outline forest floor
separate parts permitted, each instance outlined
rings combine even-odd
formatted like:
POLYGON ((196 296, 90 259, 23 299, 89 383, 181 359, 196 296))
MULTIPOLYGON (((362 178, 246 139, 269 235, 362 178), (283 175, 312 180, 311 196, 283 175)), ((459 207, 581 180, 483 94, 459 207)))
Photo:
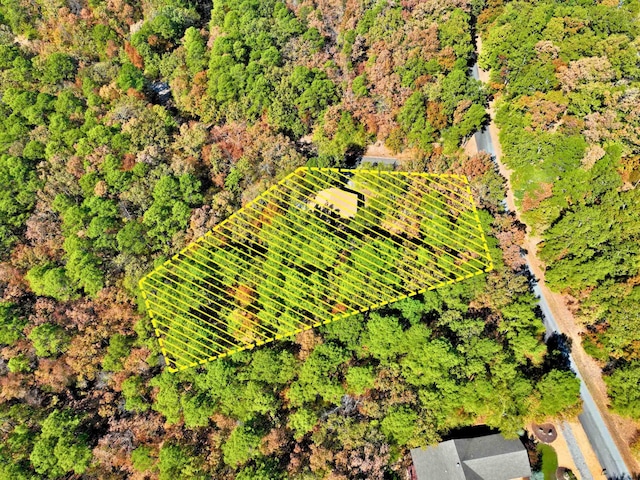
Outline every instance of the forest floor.
POLYGON ((394 154, 382 141, 376 141, 376 142, 368 146, 363 156, 368 157, 394 158, 400 160, 413 158, 414 152, 410 149, 394 154))
MULTIPOLYGON (((531 234, 529 226, 527 226, 527 234, 523 247, 526 252, 525 256, 544 296, 562 332, 571 339, 573 358, 622 456, 629 469, 633 472, 640 472, 640 465, 632 455, 629 446, 640 429, 640 423, 617 415, 609 411, 607 388, 602 376, 602 368, 595 359, 585 352, 581 343, 584 326, 577 321, 568 306, 571 302, 570 298, 560 293, 551 291, 545 284, 544 264, 536 255, 541 238, 531 234)), ((495 123, 495 100, 488 105, 491 121, 488 128, 494 148, 496 160, 500 173, 507 181, 507 208, 515 213, 520 220, 520 213, 516 207, 514 194, 509 181, 512 171, 501 162, 502 152, 499 140, 499 130, 495 123)), ((585 454, 593 451, 580 424, 578 422, 570 424, 579 443, 586 443, 587 448, 580 448, 585 454)), ((480 80, 488 82, 489 73, 479 69, 480 80)), ((478 52, 481 48, 481 42, 478 38, 478 52)), ((592 465, 591 459, 587 459, 589 465, 592 465)), ((470 145, 469 150, 475 146, 470 145)))

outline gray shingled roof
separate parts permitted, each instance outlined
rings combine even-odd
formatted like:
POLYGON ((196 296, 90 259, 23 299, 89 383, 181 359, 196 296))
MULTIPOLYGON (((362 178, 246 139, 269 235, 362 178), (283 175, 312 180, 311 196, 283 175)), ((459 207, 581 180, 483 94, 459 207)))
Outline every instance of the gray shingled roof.
POLYGON ((418 480, 510 480, 516 478, 527 477, 531 476, 531 471, 527 452, 520 440, 507 440, 499 434, 480 437, 451 440, 441 443, 434 447, 412 449, 411 454, 418 480))

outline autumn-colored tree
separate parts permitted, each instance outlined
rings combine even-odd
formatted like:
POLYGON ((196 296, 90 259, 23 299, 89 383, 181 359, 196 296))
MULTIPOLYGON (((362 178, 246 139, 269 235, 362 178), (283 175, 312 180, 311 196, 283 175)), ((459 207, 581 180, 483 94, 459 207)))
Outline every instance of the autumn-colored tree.
MULTIPOLYGON (((542 225, 552 225, 542 247, 553 285, 599 281, 580 290, 581 310, 600 326, 589 335, 600 357, 622 367, 611 375, 612 405, 625 414, 634 400, 624 382, 638 357, 623 314, 637 304, 635 263, 615 260, 634 258, 636 238, 625 236, 636 199, 638 97, 633 90, 637 48, 628 7, 556 6, 554 2, 482 2, 461 0, 385 2, 216 1, 213 5, 176 0, 171 2, 71 1, 65 6, 8 0, 0 5, 0 74, 0 360, 0 477, 193 478, 393 478, 408 460, 408 447, 437 443, 443 433, 481 421, 507 432, 517 431, 532 413, 542 416, 575 408, 575 383, 569 373, 551 371, 521 258, 522 227, 502 212, 503 182, 484 153, 468 159, 459 147, 484 123, 487 92, 501 93, 504 102, 498 112, 506 158, 519 173, 511 180, 542 225), (358 316, 303 332, 287 340, 236 353, 196 368, 170 374, 156 336, 171 319, 149 316, 137 281, 297 168, 305 165, 348 166, 354 164, 373 141, 402 153, 402 169, 467 174, 495 265, 494 272, 358 316), (490 90, 471 79, 468 68, 473 56, 471 36, 477 26, 485 33, 481 63, 494 69, 490 90), (618 215, 607 243, 579 243, 593 232, 581 230, 590 214, 605 219, 610 210, 618 215), (606 279, 596 279, 584 254, 599 246, 606 279), (612 280, 616 301, 606 300, 612 280), (588 12, 589 23, 573 10, 588 12), (535 385, 543 377, 545 394, 535 385)), ((300 298, 284 295, 294 283, 325 289, 326 276, 312 269, 319 250, 331 275, 339 275, 350 246, 327 243, 320 229, 312 239, 300 236, 294 241, 307 265, 289 269, 278 280, 279 299, 294 313, 301 309, 300 298)), ((235 275, 228 292, 241 338, 253 341, 253 327, 264 320, 256 310, 273 311, 265 282, 252 282, 252 271, 223 272, 204 263, 191 265, 213 289, 219 275, 235 275)), ((263 255, 279 266, 281 242, 277 236, 254 251, 236 242, 234 253, 246 253, 249 270, 263 255)), ((420 233, 417 222, 401 210, 380 224, 411 242, 420 233)), ((254 221, 265 228, 300 215, 282 207, 265 209, 254 221)), ((177 346, 190 355, 208 343, 186 324, 177 346)), ((350 288, 344 277, 331 313, 346 311, 350 288)), ((174 299, 195 323, 199 314, 174 299)), ((390 281, 384 270, 372 270, 378 282, 390 281)), ((415 275, 436 275, 435 269, 416 270, 415 275)))

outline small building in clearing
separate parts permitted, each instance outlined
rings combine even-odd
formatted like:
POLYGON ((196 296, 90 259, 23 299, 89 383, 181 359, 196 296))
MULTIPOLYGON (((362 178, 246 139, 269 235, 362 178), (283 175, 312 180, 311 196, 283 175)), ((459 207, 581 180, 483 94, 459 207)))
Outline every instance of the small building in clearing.
POLYGON ((359 206, 362 202, 361 195, 359 195, 355 192, 339 188, 330 188, 319 191, 311 202, 311 206, 317 205, 323 207, 328 207, 336 210, 341 217, 346 218, 351 218, 355 217, 359 206))

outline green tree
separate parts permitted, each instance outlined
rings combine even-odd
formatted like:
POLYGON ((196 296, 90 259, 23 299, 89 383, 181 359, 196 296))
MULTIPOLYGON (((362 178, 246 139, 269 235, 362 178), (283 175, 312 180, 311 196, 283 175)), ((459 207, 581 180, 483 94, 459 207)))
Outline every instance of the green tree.
POLYGON ((405 351, 404 338, 403 332, 397 318, 390 316, 382 316, 376 313, 372 313, 366 327, 366 331, 363 335, 362 340, 362 347, 366 350, 367 354, 387 363, 391 359, 405 351))
POLYGON ((289 428, 294 431, 295 437, 298 440, 311 431, 318 421, 317 415, 311 410, 304 408, 301 408, 290 414, 288 424, 289 428))
POLYGON ((128 356, 131 350, 132 343, 133 343, 132 339, 120 334, 114 334, 109 340, 109 344, 106 355, 103 357, 102 364, 104 370, 116 372, 122 370, 123 366, 122 360, 128 356))
POLYGON ((617 369, 609 376, 604 376, 612 399, 612 405, 613 409, 623 415, 626 415, 636 419, 640 419, 640 362, 636 361, 617 369))
POLYGON ((426 117, 425 95, 419 91, 415 91, 407 100, 399 112, 397 118, 398 122, 405 133, 407 140, 409 146, 415 146, 427 152, 431 150, 431 145, 436 139, 435 135, 436 131, 426 117))
POLYGON ((20 354, 11 358, 7 363, 9 371, 14 373, 18 372, 29 372, 31 369, 31 363, 29 359, 24 354, 20 354))
POLYGON ((152 409, 164 415, 168 424, 174 424, 178 422, 181 415, 180 392, 180 382, 176 375, 165 371, 160 375, 156 376, 149 382, 150 386, 159 388, 152 404, 152 409))
POLYGON ((35 16, 38 12, 37 7, 22 4, 18 1, 10 0, 6 0, 2 2, 2 17, 3 23, 9 26, 15 35, 25 35, 26 38, 33 39, 36 35, 37 29, 35 25, 35 16))
POLYGON ((74 77, 76 70, 76 66, 73 57, 63 53, 56 52, 49 55, 46 59, 44 63, 42 80, 46 83, 51 84, 57 84, 64 80, 68 80, 74 77))
POLYGON ((326 119, 321 123, 314 133, 313 140, 318 144, 318 153, 320 157, 328 159, 331 164, 337 165, 341 165, 345 162, 345 157, 356 155, 364 150, 368 139, 363 125, 356 121, 349 112, 343 112, 340 117, 337 127, 331 136, 326 135, 325 125, 326 119))
POLYGON ((183 42, 186 53, 186 64, 191 74, 193 75, 205 69, 207 63, 206 52, 207 52, 205 40, 197 29, 193 27, 189 27, 185 32, 183 42))
POLYGON ((203 427, 209 425, 209 418, 215 411, 215 406, 213 400, 205 393, 194 395, 183 395, 181 398, 181 403, 185 425, 190 428, 199 427, 203 427))
POLYGON ((337 376, 338 369, 348 357, 347 351, 334 344, 328 342, 316 347, 301 367, 296 381, 292 383, 287 395, 293 405, 301 406, 305 403, 315 401, 319 395, 325 401, 338 405, 345 392, 337 376))
POLYGON ((404 406, 397 407, 395 406, 390 408, 388 412, 381 422, 381 431, 388 437, 390 441, 398 445, 404 446, 410 442, 416 432, 416 422, 418 418, 417 413, 404 406))
POLYGON ((139 472, 145 472, 149 470, 156 464, 157 460, 152 454, 152 450, 150 446, 142 445, 134 449, 131 453, 131 459, 134 469, 139 472))
POLYGON ((130 63, 124 63, 121 68, 116 81, 117 86, 126 92, 130 87, 141 92, 145 84, 145 78, 141 70, 130 63))
MULTIPOLYGON (((83 113, 84 109, 84 102, 70 91, 66 90, 60 92, 53 103, 53 106, 56 112, 68 116, 77 115, 83 113)), ((45 101, 48 104, 52 99, 46 98, 45 101)))
POLYGON ((11 302, 0 302, 0 344, 11 345, 23 336, 22 329, 26 326, 27 322, 20 314, 17 305, 11 302))
POLYGON ((199 458, 192 456, 192 452, 188 449, 179 445, 167 443, 162 445, 159 454, 158 466, 160 471, 159 480, 173 480, 177 478, 185 479, 196 478, 200 476, 201 471, 199 458))
POLYGON ((70 338, 60 326, 50 323, 44 323, 33 328, 29 334, 28 337, 32 342, 38 356, 43 357, 56 356, 66 351, 68 347, 70 338))
POLYGON ((22 153, 23 157, 29 160, 33 161, 37 160, 41 160, 45 158, 45 148, 44 144, 40 142, 35 140, 30 140, 25 146, 22 153))
POLYGON ((33 480, 33 475, 31 470, 19 464, 13 463, 11 458, 7 458, 0 466, 0 479, 5 480, 33 480))
POLYGON ((537 383, 536 388, 540 393, 540 404, 538 409, 538 413, 541 417, 558 415, 562 413, 566 414, 574 411, 581 406, 580 391, 580 381, 576 377, 574 373, 570 371, 553 370, 548 373, 537 383))
POLYGON ((362 395, 367 390, 373 387, 375 380, 375 375, 372 367, 351 367, 347 372, 346 379, 349 390, 358 395, 362 395))
POLYGON ((121 224, 120 217, 120 213, 116 202, 110 199, 106 199, 96 196, 90 196, 84 200, 83 205, 87 210, 90 219, 85 231, 87 237, 92 241, 91 245, 95 250, 100 251, 115 250, 116 242, 116 234, 121 224))
POLYGON ((249 465, 243 468, 234 479, 239 480, 252 480, 256 479, 267 480, 283 480, 287 478, 286 473, 281 471, 280 466, 272 459, 258 460, 255 465, 249 465))
POLYGON ((92 29, 92 35, 91 35, 94 45, 96 45, 98 51, 100 55, 101 59, 105 59, 107 55, 106 54, 107 46, 109 42, 115 42, 119 41, 117 33, 107 25, 101 24, 96 24, 92 29))
POLYGON ((272 385, 279 385, 286 384, 295 377, 296 363, 295 359, 291 353, 284 351, 277 353, 270 349, 262 349, 254 352, 251 358, 251 364, 248 375, 248 379, 263 382, 272 385))
POLYGON ((458 7, 450 13, 446 22, 441 22, 438 26, 438 36, 442 46, 449 46, 453 48, 457 58, 469 58, 474 49, 470 29, 470 15, 458 7))
MULTIPOLYGON (((67 262, 65 268, 67 278, 73 282, 77 288, 82 288, 89 295, 96 295, 104 286, 104 273, 100 266, 102 262, 101 258, 91 251, 91 245, 89 241, 74 235, 66 238, 63 245, 66 251, 67 262)), ((93 232, 98 235, 99 230, 94 229, 93 232)))
POLYGON ((452 347, 448 340, 444 339, 428 340, 429 330, 420 325, 408 329, 405 342, 409 344, 405 347, 410 353, 400 361, 403 368, 403 375, 409 384, 421 386, 437 386, 443 390, 451 387, 450 382, 451 372, 455 371, 462 362, 462 358, 452 347))
POLYGON ((125 404, 124 406, 126 410, 136 412, 143 412, 149 409, 149 402, 146 396, 146 389, 144 380, 139 376, 134 375, 123 381, 121 385, 122 393, 125 400, 125 404))
POLYGON ((143 219, 143 223, 148 229, 147 235, 156 242, 156 248, 167 249, 169 239, 178 231, 186 228, 191 212, 190 205, 195 205, 201 202, 203 197, 199 194, 200 182, 190 174, 186 174, 179 177, 167 176, 160 179, 153 188, 153 203, 145 213, 143 219))
POLYGON ((118 248, 118 250, 135 255, 143 255, 147 248, 147 243, 145 240, 146 229, 142 224, 137 221, 130 221, 125 223, 123 227, 118 232, 116 237, 118 248))
POLYGON ((486 97, 483 91, 482 83, 468 76, 465 70, 458 69, 454 69, 442 80, 442 89, 441 100, 444 106, 444 112, 451 117, 460 102, 464 100, 468 100, 481 105, 485 105, 486 97))
POLYGON ((143 23, 139 30, 131 36, 131 43, 144 59, 145 73, 152 77, 157 76, 160 71, 160 64, 165 53, 177 44, 187 28, 192 25, 199 19, 199 15, 195 9, 190 7, 187 3, 177 2, 165 5, 156 9, 153 16, 143 23))
POLYGON ((362 350, 360 337, 364 329, 364 321, 361 315, 350 317, 349 322, 333 322, 322 327, 321 330, 325 339, 335 341, 339 344, 344 346, 351 351, 358 352, 362 350))
POLYGON ((366 77, 364 74, 358 76, 353 80, 352 85, 352 90, 355 95, 359 97, 367 96, 369 92, 368 91, 366 77))
POLYGON ((293 85, 301 93, 296 102, 298 108, 301 116, 310 116, 314 118, 318 117, 320 113, 330 104, 334 102, 337 98, 335 85, 331 80, 326 78, 326 74, 317 70, 314 74, 314 78, 309 85, 305 85, 305 87, 293 85))
POLYGON ((37 295, 44 296, 48 296, 60 301, 64 301, 70 299, 72 295, 72 289, 64 268, 55 266, 50 263, 34 267, 30 269, 25 277, 29 283, 31 290, 37 295))
POLYGON ((488 116, 484 107, 480 104, 474 103, 470 107, 465 113, 461 122, 457 126, 459 129, 459 133, 464 139, 468 138, 481 128, 488 116))
POLYGON ((89 466, 92 456, 91 451, 87 444, 87 436, 77 431, 81 421, 79 417, 73 416, 70 412, 55 410, 42 422, 41 432, 34 444, 30 459, 35 471, 49 478, 58 478, 71 472, 81 476, 89 466))
MULTIPOLYGON (((35 194, 40 185, 36 175, 34 163, 22 158, 0 154, 0 184, 4 186, 0 191, 0 244, 3 252, 0 256, 5 255, 17 239, 26 220, 30 214, 35 204, 35 194)), ((29 149, 25 148, 27 155, 33 154, 37 156, 41 155, 34 153, 33 148, 29 149)), ((2 143, 0 131, 0 150, 2 143)))
POLYGON ((246 463, 253 458, 259 457, 260 453, 258 448, 260 444, 260 436, 255 433, 247 426, 238 426, 233 431, 227 440, 222 446, 223 457, 226 464, 233 467, 237 467, 246 463))
POLYGON ((550 62, 538 61, 534 61, 524 67, 517 77, 516 75, 510 84, 510 92, 516 95, 530 95, 536 92, 546 92, 555 89, 558 85, 558 81, 555 72, 555 67, 550 62))

